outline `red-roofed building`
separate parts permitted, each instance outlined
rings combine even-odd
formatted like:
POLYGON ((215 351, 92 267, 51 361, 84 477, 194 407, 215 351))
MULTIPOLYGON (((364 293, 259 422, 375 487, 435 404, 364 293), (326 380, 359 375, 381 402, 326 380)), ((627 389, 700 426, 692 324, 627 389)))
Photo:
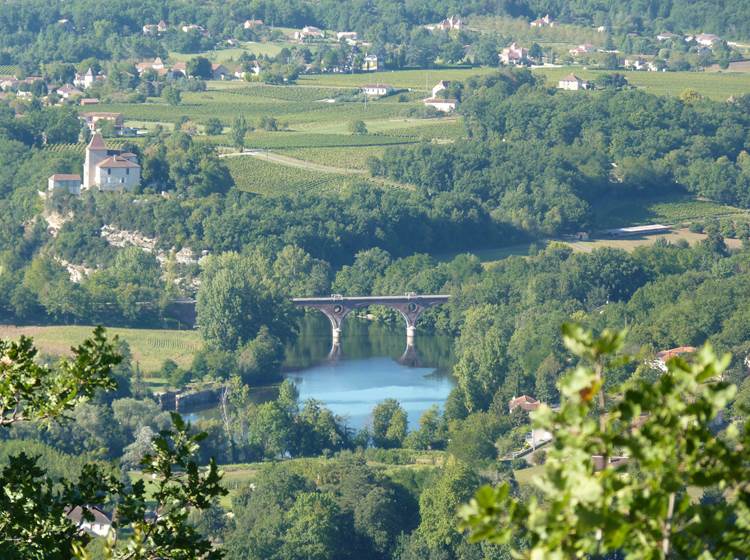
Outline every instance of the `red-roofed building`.
POLYGON ((509 412, 512 413, 516 408, 520 408, 526 412, 530 412, 535 410, 539 408, 542 403, 534 398, 527 395, 521 395, 523 396, 515 397, 509 401, 509 412))
POLYGON ((70 193, 76 195, 80 194, 81 184, 81 176, 77 174, 54 174, 48 178, 48 191, 51 192, 66 190, 70 193))
POLYGON ((661 351, 657 353, 655 359, 650 364, 652 366, 665 372, 667 371, 666 363, 671 359, 678 356, 695 352, 697 348, 690 346, 683 346, 675 348, 661 351))

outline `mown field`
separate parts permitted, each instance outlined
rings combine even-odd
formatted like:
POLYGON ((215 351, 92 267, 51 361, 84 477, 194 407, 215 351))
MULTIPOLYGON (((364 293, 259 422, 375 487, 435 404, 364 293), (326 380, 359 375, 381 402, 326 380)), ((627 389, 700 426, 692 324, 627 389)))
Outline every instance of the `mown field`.
MULTIPOLYGON (((750 93, 750 74, 735 72, 655 72, 633 71, 619 71, 625 75, 631 85, 641 88, 653 94, 677 96, 687 89, 693 89, 705 97, 717 100, 725 100, 731 96, 736 96, 750 93)), ((600 70, 587 70, 577 66, 557 68, 538 68, 533 70, 546 76, 550 85, 556 85, 560 78, 572 72, 585 80, 595 80, 598 76, 613 72, 600 70)))
MULTIPOLYGON (((172 359, 182 367, 187 367, 192 361, 193 354, 203 345, 199 333, 194 330, 163 330, 153 329, 107 328, 108 335, 120 337, 129 344, 134 360, 146 374, 158 370, 166 359, 172 359)), ((22 326, 0 325, 0 339, 17 339, 22 335, 31 336, 41 352, 56 355, 69 355, 71 347, 79 344, 92 333, 94 326, 22 326)))

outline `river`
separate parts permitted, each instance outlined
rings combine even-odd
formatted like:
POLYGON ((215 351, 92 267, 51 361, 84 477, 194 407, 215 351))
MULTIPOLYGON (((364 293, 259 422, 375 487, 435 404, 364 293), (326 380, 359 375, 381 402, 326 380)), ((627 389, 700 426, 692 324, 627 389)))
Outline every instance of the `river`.
MULTIPOLYGON (((405 326, 400 322, 390 325, 350 317, 343 323, 340 355, 333 361, 328 356, 331 345, 330 322, 321 314, 312 313, 304 316, 300 324, 300 334, 296 341, 287 347, 283 375, 295 383, 299 391, 300 402, 311 398, 321 401, 336 414, 343 417, 350 428, 359 429, 369 424, 372 410, 376 404, 387 398, 397 399, 407 412, 410 428, 417 426, 420 415, 432 405, 442 406, 454 384, 450 372, 453 360, 452 351, 453 338, 449 336, 417 331, 415 351, 405 356, 406 340, 405 326)), ((217 416, 216 408, 186 414, 189 419, 217 416)), ((272 397, 273 392, 259 387, 254 396, 260 402, 272 397)))

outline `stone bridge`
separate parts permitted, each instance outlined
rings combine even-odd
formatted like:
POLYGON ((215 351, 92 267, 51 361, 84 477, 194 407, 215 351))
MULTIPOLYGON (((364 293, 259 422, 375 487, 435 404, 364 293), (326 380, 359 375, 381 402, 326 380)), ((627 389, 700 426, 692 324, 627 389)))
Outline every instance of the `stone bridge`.
POLYGON ((346 316, 354 310, 374 305, 381 305, 397 310, 404 318, 406 323, 407 347, 404 356, 406 357, 414 353, 414 340, 416 329, 416 323, 421 314, 428 308, 445 303, 450 299, 450 295, 420 295, 412 293, 401 296, 363 296, 347 297, 339 295, 333 295, 329 297, 296 298, 292 300, 296 306, 317 309, 327 316, 332 326, 332 340, 331 357, 336 357, 340 352, 340 343, 342 323, 346 316))

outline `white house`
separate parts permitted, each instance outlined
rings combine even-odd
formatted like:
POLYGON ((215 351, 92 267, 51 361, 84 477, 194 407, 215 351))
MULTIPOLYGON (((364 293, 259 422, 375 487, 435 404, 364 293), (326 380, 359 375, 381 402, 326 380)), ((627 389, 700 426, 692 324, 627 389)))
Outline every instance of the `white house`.
POLYGON ((550 441, 554 438, 552 433, 546 430, 542 429, 532 429, 532 431, 526 436, 525 440, 528 445, 534 449, 550 441))
POLYGON ((79 115, 79 117, 89 129, 91 132, 95 132, 99 127, 102 121, 111 121, 116 132, 122 129, 124 122, 123 116, 121 113, 107 112, 84 112, 79 115))
POLYGON ((77 526, 80 530, 93 536, 105 537, 109 534, 112 527, 112 523, 108 516, 103 511, 96 507, 90 506, 84 506, 88 513, 93 516, 93 520, 89 521, 84 518, 83 508, 80 505, 66 511, 66 517, 77 526))
POLYGON ((515 65, 522 64, 528 61, 528 49, 521 47, 515 42, 503 49, 499 56, 501 62, 506 65, 515 65))
POLYGON ((366 54, 363 60, 362 70, 366 72, 376 72, 379 68, 379 60, 377 55, 373 54, 366 54))
POLYGON ((135 154, 118 150, 109 150, 106 146, 102 137, 99 133, 95 133, 86 149, 84 172, 83 189, 97 188, 103 191, 133 191, 140 183, 140 176, 141 168, 138 164, 135 154))
POLYGON ((180 29, 185 33, 193 31, 197 31, 201 33, 201 34, 205 34, 206 32, 205 28, 200 25, 196 24, 183 24, 180 29))
POLYGON ((643 70, 647 68, 647 62, 642 58, 638 57, 633 59, 624 59, 624 66, 626 69, 637 70, 643 70))
POLYGON ((230 79, 234 76, 232 74, 224 65, 216 63, 212 63, 212 80, 225 80, 230 79))
POLYGON ((305 26, 299 31, 295 31, 294 36, 295 39, 302 42, 312 40, 320 40, 324 38, 324 32, 320 29, 316 27, 312 26, 305 26))
POLYGON ((712 47, 715 43, 720 41, 722 39, 718 36, 713 34, 700 34, 695 37, 695 40, 699 45, 707 47, 712 47))
POLYGON ((353 31, 348 32, 337 32, 336 37, 338 41, 344 40, 348 42, 356 42, 358 39, 358 33, 353 31))
POLYGON ((77 174, 54 174, 48 178, 48 192, 62 191, 63 190, 68 191, 70 194, 79 195, 81 188, 81 176, 77 174))
POLYGON ((463 23, 459 16, 454 15, 447 18, 443 20, 433 28, 436 29, 445 31, 458 30, 462 29, 463 23))
POLYGON ((454 99, 448 99, 431 97, 423 100, 424 105, 434 107, 436 110, 447 113, 451 112, 455 110, 458 102, 454 99))
POLYGON ((674 33, 670 32, 663 32, 659 34, 656 37, 658 41, 662 42, 670 40, 675 40, 680 38, 680 36, 674 33))
POLYGON ((364 94, 368 96, 379 97, 385 96, 394 91, 394 89, 392 86, 384 84, 370 84, 362 86, 361 90, 364 94))
POLYGON ((576 91, 590 88, 589 87, 589 83, 576 76, 575 74, 570 74, 562 78, 558 83, 558 89, 572 91, 576 91))
POLYGON ((243 24, 243 28, 247 30, 248 29, 254 29, 254 28, 263 26, 264 24, 263 20, 259 19, 247 19, 243 24))
POLYGON ((593 44, 587 43, 576 46, 575 48, 569 50, 569 53, 574 56, 584 55, 589 53, 594 52, 595 48, 593 44))
POLYGON ((550 18, 549 13, 543 17, 532 21, 530 24, 531 27, 541 28, 544 27, 555 27, 555 22, 550 18))
POLYGON ((73 83, 77 87, 86 89, 93 85, 97 81, 104 80, 106 76, 101 76, 95 73, 90 66, 87 71, 83 74, 76 73, 74 78, 73 83))
POLYGON ((77 96, 81 96, 83 92, 70 84, 66 84, 56 90, 57 94, 64 99, 69 99, 77 96))

